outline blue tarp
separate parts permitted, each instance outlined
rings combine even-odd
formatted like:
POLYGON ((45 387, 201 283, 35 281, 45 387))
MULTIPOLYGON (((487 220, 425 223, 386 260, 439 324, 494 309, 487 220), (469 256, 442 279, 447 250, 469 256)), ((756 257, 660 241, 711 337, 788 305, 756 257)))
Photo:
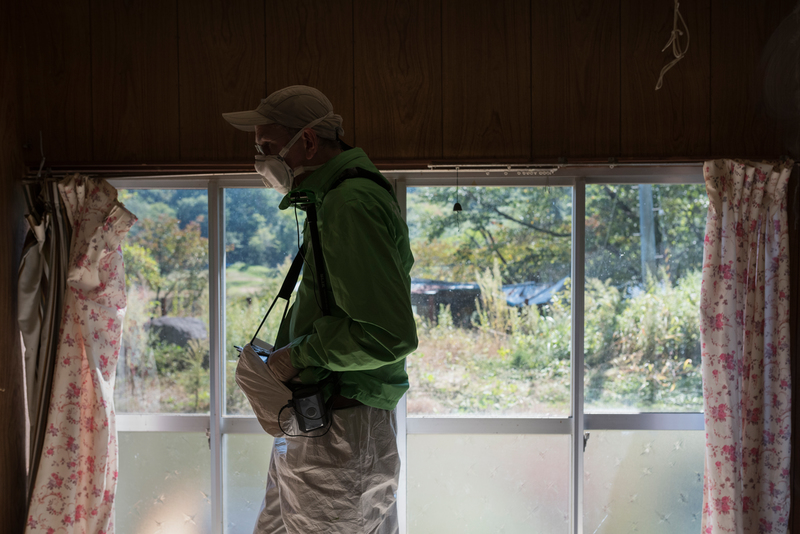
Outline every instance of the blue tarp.
POLYGON ((503 286, 502 289, 506 296, 508 305, 513 306, 536 305, 545 304, 549 302, 557 292, 563 288, 568 277, 564 277, 554 285, 544 284, 539 284, 531 282, 503 286))
MULTIPOLYGON (((565 277, 553 285, 528 282, 517 284, 506 285, 502 287, 509 306, 541 305, 549 302, 558 291, 562 290, 568 277, 565 277)), ((434 295, 446 292, 480 292, 477 283, 462 283, 412 278, 411 293, 417 295, 434 295)))

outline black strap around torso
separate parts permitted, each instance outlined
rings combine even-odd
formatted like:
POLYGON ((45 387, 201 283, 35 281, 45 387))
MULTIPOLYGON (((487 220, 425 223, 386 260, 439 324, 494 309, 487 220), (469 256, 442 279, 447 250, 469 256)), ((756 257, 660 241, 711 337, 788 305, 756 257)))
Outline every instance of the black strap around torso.
MULTIPOLYGON (((315 204, 309 204, 305 210, 310 227, 311 244, 314 255, 316 275, 315 280, 319 295, 320 305, 324 316, 330 315, 330 308, 327 297, 327 276, 318 231, 315 204)), ((304 262, 305 253, 301 247, 294 259, 278 293, 253 338, 254 341, 272 309, 279 298, 283 298, 287 301, 282 320, 284 319, 288 310, 288 304, 295 287, 304 262)), ((395 198, 394 190, 391 186, 381 175, 359 167, 347 168, 331 186, 326 193, 338 187, 343 182, 350 179, 359 178, 368 179, 386 191, 395 198)))
POLYGON ((346 180, 354 178, 362 178, 367 179, 375 183, 388 192, 394 197, 394 191, 390 184, 379 174, 367 170, 359 167, 347 168, 338 179, 331 186, 328 191, 333 190, 346 180))

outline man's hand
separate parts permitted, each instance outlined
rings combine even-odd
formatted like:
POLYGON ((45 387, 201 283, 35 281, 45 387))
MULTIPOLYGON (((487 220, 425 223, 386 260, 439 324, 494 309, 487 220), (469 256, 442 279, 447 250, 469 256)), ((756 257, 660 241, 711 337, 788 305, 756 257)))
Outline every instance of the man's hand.
POLYGON ((287 382, 299 374, 300 371, 292 365, 290 357, 290 346, 287 345, 271 353, 268 358, 267 362, 273 372, 280 381, 287 382))

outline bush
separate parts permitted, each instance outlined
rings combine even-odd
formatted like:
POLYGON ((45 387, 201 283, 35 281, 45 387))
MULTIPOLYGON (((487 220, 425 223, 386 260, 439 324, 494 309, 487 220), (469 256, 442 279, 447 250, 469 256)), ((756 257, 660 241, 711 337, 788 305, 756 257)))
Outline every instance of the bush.
POLYGON ((592 281, 593 292, 600 302, 606 302, 591 319, 587 309, 586 339, 602 339, 600 349, 587 358, 587 365, 594 364, 586 372, 592 384, 586 397, 599 402, 620 403, 638 406, 685 409, 702 407, 702 388, 700 370, 699 295, 700 287, 700 272, 694 272, 686 276, 673 287, 666 275, 659 281, 651 280, 646 290, 618 303, 613 321, 608 318, 614 298, 608 299, 609 285, 592 281))
MULTIPOLYGON (((509 307, 499 298, 500 274, 496 268, 480 276, 481 289, 489 296, 480 300, 474 329, 454 328, 447 307, 440 308, 438 324, 430 325, 418 317, 419 349, 407 359, 412 390, 409 395, 409 413, 515 413, 568 413, 570 394, 571 313, 568 287, 544 307, 509 307)), ((626 298, 608 281, 587 279, 585 298, 585 330, 586 398, 589 403, 602 407, 634 407, 638 409, 702 409, 702 391, 699 367, 699 299, 700 273, 692 273, 673 286, 667 277, 652 282, 645 290, 626 298)))
MULTIPOLYGON (((416 316, 420 348, 408 358, 408 370, 412 387, 409 397, 409 413, 530 413, 562 415, 569 414, 571 354, 571 308, 569 284, 545 306, 510 307, 506 303, 500 266, 497 262, 476 277, 482 291, 471 328, 455 327, 449 306, 440 307, 435 325, 416 316)), ((624 295, 608 281, 587 279, 585 297, 585 328, 586 400, 594 406, 613 408, 631 406, 637 409, 700 409, 702 405, 698 314, 700 273, 694 271, 673 285, 664 273, 638 293, 624 295)), ((147 283, 147 277, 130 277, 129 302, 121 350, 115 399, 120 412, 201 412, 209 410, 208 344, 204 342, 182 348, 152 340, 142 326, 163 310, 147 283)), ((258 283, 247 283, 226 300, 226 407, 230 414, 251 414, 250 405, 234 381, 238 354, 233 345, 249 342, 278 289, 289 261, 279 268, 245 273, 258 283)), ((274 342, 285 302, 280 301, 259 334, 265 341, 274 342)), ((202 308, 200 316, 207 317, 207 294, 194 293, 190 303, 174 299, 184 311, 202 308)), ((129 260, 146 264, 147 258, 131 247, 129 260)))
MULTIPOLYGON (((226 315, 226 338, 225 357, 226 403, 228 414, 252 414, 249 403, 235 381, 235 372, 239 355, 234 345, 242 346, 250 342, 279 289, 291 262, 291 258, 287 258, 281 266, 276 269, 270 269, 268 275, 263 280, 263 285, 260 290, 248 296, 232 297, 227 298, 226 315)), ((259 338, 274 344, 286 301, 278 300, 268 319, 259 332, 259 338)))

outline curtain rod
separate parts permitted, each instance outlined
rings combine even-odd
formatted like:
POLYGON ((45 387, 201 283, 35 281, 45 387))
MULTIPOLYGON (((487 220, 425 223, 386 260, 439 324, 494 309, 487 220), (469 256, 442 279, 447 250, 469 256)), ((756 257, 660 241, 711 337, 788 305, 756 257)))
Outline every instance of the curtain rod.
MULTIPOLYGON (((612 158, 605 160, 587 158, 570 162, 562 157, 556 162, 512 163, 433 163, 422 161, 392 162, 374 162, 380 170, 386 172, 417 172, 423 174, 461 170, 474 172, 523 171, 528 170, 538 172, 574 168, 594 168, 667 167, 683 167, 701 165, 707 161, 720 158, 692 159, 681 159, 619 160, 612 158)), ((77 173, 93 176, 114 177, 119 178, 165 176, 197 176, 241 174, 254 174, 251 164, 200 164, 111 165, 97 164, 82 164, 46 167, 38 178, 39 169, 29 168, 21 182, 26 183, 40 183, 44 181, 57 181, 66 176, 77 173)), ((800 166, 799 160, 794 166, 800 166)))

